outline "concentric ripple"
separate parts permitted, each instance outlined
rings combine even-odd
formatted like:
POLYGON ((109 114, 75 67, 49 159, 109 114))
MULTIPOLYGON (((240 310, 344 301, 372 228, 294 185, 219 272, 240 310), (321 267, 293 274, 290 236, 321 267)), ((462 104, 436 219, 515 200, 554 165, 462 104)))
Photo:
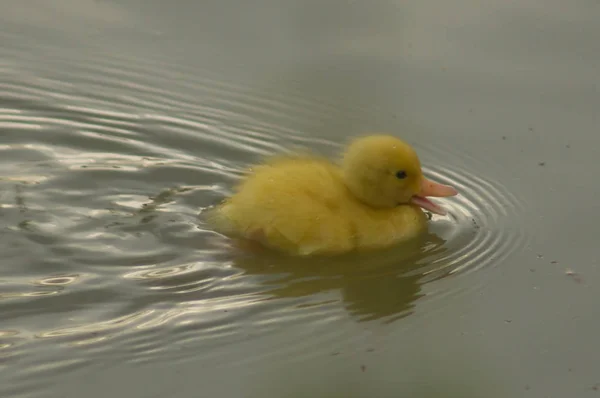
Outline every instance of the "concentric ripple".
POLYGON ((450 159, 460 159, 468 166, 460 168, 443 165, 434 165, 424 170, 430 177, 443 183, 452 185, 459 191, 459 195, 445 201, 444 205, 449 213, 447 217, 434 216, 431 230, 443 238, 446 249, 443 253, 427 258, 428 264, 423 267, 424 274, 434 278, 449 274, 471 272, 500 264, 508 256, 526 246, 529 238, 523 227, 522 218, 525 214, 525 208, 518 198, 498 182, 487 179, 477 173, 473 170, 489 170, 490 166, 481 160, 449 148, 435 147, 423 150, 424 157, 450 159))
MULTIPOLYGON (((425 275, 435 278, 447 275, 472 272, 500 264, 510 255, 521 250, 529 244, 529 237, 521 221, 525 214, 525 205, 514 194, 501 184, 477 174, 474 170, 489 170, 491 166, 479 159, 471 157, 464 163, 469 166, 461 168, 441 164, 425 168, 425 173, 432 179, 455 187, 460 195, 442 200, 444 207, 448 212, 447 216, 433 215, 430 230, 444 239, 444 252, 426 258, 427 265, 420 269, 425 275)), ((444 160, 465 159, 465 154, 456 152, 449 148, 427 148, 423 151, 426 155, 432 152, 444 160)))

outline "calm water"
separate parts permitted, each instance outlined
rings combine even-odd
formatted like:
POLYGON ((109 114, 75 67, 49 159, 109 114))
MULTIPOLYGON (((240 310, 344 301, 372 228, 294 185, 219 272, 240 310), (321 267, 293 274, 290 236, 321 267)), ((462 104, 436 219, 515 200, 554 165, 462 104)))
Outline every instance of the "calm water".
POLYGON ((591 0, 462 1, 381 2, 315 1, 195 2, 52 0, 27 2, 0 0, 0 248, 0 396, 5 397, 522 397, 596 397, 600 389, 600 360, 595 347, 600 332, 597 239, 600 78, 600 3, 591 0), (380 253, 306 262, 273 255, 251 255, 237 250, 202 222, 201 212, 226 196, 244 168, 268 154, 299 147, 335 157, 349 138, 370 131, 392 132, 416 146, 428 175, 458 187, 463 195, 444 201, 450 216, 433 218, 430 234, 415 242, 380 253))

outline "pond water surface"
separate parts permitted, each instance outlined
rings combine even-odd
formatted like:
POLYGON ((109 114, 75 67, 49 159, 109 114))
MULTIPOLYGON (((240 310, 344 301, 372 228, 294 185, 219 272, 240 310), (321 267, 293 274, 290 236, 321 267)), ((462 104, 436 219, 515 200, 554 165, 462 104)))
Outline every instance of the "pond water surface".
POLYGON ((369 2, 330 1, 179 1, 1 0, 0 5, 0 309, 0 391, 1 397, 588 397, 600 395, 600 357, 595 346, 600 333, 597 236, 600 82, 600 2, 581 0, 369 2), (311 261, 241 252, 202 221, 201 213, 227 196, 245 168, 269 154, 300 148, 335 157, 351 137, 374 131, 395 134, 414 145, 430 178, 455 185, 462 195, 442 201, 450 215, 433 218, 429 234, 416 241, 382 252, 311 261))

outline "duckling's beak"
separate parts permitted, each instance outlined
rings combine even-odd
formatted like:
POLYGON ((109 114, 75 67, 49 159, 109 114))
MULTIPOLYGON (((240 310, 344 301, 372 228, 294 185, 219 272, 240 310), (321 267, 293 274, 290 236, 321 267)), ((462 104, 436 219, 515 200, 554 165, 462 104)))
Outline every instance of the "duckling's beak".
POLYGON ((442 207, 428 199, 427 197, 446 197, 458 195, 458 192, 453 187, 437 183, 424 177, 423 177, 421 185, 421 191, 416 195, 411 198, 411 203, 412 203, 426 210, 439 215, 445 215, 446 211, 442 207))

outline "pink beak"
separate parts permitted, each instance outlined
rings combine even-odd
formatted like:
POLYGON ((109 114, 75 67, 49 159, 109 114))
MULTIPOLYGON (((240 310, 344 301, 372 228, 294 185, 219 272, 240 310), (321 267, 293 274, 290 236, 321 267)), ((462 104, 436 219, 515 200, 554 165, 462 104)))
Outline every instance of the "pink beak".
POLYGON ((424 177, 422 178, 421 191, 416 195, 411 198, 411 203, 412 203, 426 210, 439 215, 445 215, 446 213, 445 209, 428 199, 427 197, 446 197, 458 195, 458 192, 453 187, 437 183, 424 177))

